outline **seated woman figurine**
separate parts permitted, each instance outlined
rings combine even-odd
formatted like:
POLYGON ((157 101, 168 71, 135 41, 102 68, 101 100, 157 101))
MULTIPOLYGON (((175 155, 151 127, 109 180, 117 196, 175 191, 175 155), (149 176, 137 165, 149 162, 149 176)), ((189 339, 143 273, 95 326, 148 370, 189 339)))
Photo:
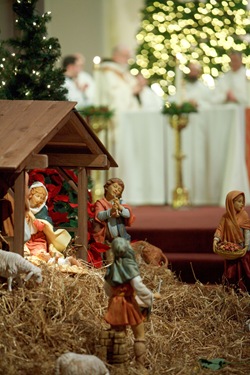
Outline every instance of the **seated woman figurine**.
POLYGON ((36 181, 30 186, 29 193, 29 201, 30 211, 34 214, 37 219, 43 219, 47 221, 51 224, 52 224, 52 220, 48 213, 48 209, 46 205, 46 204, 48 197, 48 192, 45 186, 45 185, 38 181, 36 181))
POLYGON ((248 292, 250 294, 250 250, 249 252, 250 244, 250 220, 248 214, 244 208, 245 206, 245 194, 240 191, 230 191, 226 197, 226 212, 222 217, 216 230, 214 235, 213 250, 216 254, 216 247, 220 245, 221 242, 226 243, 231 243, 239 245, 245 250, 245 255, 232 260, 225 259, 223 281, 227 284, 248 292))
POLYGON ((40 182, 36 182, 31 185, 29 193, 29 209, 26 214, 26 220, 30 230, 31 237, 25 244, 25 255, 33 255, 38 256, 42 254, 45 258, 49 256, 56 256, 60 258, 64 258, 62 251, 65 250, 71 239, 70 234, 64 229, 53 230, 52 221, 48 213, 48 210, 46 206, 46 202, 48 195, 46 187, 40 182))

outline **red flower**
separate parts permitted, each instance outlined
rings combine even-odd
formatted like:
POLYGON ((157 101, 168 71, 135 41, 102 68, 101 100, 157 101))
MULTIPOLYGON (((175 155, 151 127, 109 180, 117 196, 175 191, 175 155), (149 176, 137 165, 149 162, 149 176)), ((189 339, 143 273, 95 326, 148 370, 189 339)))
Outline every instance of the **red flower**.
POLYGON ((44 184, 45 184, 45 178, 43 174, 38 173, 34 173, 34 171, 32 172, 30 172, 29 177, 29 183, 31 186, 34 182, 38 181, 44 184))
POLYGON ((68 203, 69 201, 69 196, 65 195, 58 195, 54 197, 54 201, 58 202, 59 201, 65 202, 68 203))
POLYGON ((74 208, 78 208, 78 204, 76 203, 69 203, 69 206, 74 209, 74 208))
POLYGON ((55 212, 53 211, 49 213, 51 214, 50 215, 55 226, 60 225, 58 224, 69 222, 69 220, 67 216, 68 215, 67 211, 66 213, 55 212))
POLYGON ((87 209, 88 215, 90 218, 94 218, 95 212, 95 205, 89 202, 87 202, 87 209))
POLYGON ((59 185, 47 184, 46 187, 48 191, 49 200, 55 199, 59 193, 61 189, 62 185, 59 185))
POLYGON ((66 171, 67 175, 69 175, 71 177, 72 181, 73 181, 77 184, 78 183, 78 179, 75 173, 73 173, 75 172, 69 169, 67 169, 67 173, 66 171))

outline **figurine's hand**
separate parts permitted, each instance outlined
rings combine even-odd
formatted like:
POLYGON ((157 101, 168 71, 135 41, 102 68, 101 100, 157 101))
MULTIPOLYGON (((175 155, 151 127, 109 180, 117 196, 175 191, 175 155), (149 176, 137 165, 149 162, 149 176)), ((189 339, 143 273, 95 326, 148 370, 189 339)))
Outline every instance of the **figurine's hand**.
POLYGON ((113 205, 111 209, 111 216, 114 217, 119 217, 120 215, 117 207, 115 206, 117 205, 113 205))
POLYGON ((248 245, 244 247, 243 250, 246 251, 248 250, 248 245))
POLYGON ((216 252, 216 248, 218 243, 218 241, 213 241, 213 252, 216 252))
POLYGON ((123 207, 120 203, 120 202, 119 198, 115 198, 113 202, 114 202, 115 207, 121 212, 123 209, 123 207))

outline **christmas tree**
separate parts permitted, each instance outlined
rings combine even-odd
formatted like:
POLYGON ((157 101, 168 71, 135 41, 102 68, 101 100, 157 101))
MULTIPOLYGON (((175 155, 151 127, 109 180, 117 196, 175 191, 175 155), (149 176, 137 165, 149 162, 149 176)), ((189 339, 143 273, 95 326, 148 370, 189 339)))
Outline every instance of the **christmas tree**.
POLYGON ((0 43, 0 99, 33 100, 66 100, 66 90, 61 86, 64 82, 64 77, 62 69, 56 67, 56 63, 61 54, 61 48, 57 38, 47 38, 47 32, 46 25, 51 19, 49 12, 39 15, 35 8, 37 0, 16 0, 13 5, 13 10, 17 16, 16 21, 16 27, 18 30, 18 37, 9 39, 0 43))
POLYGON ((145 0, 145 7, 142 11, 142 19, 140 29, 136 37, 139 45, 135 62, 133 66, 135 74, 139 71, 152 83, 157 81, 166 92, 175 79, 175 66, 178 61, 180 68, 184 73, 188 73, 187 66, 190 61, 196 60, 202 65, 204 73, 210 75, 215 78, 229 69, 229 61, 228 52, 232 49, 243 52, 243 63, 250 67, 250 49, 248 35, 250 31, 250 13, 247 9, 247 0, 218 1, 212 0, 189 1, 161 0, 145 0))

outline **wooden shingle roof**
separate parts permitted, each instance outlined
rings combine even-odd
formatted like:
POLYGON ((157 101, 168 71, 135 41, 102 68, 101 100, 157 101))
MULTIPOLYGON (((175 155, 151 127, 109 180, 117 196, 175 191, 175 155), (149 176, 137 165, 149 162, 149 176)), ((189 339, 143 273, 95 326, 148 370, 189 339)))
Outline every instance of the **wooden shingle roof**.
POLYGON ((94 169, 108 169, 111 167, 117 167, 117 164, 96 135, 85 121, 74 109, 76 102, 48 101, 18 101, 0 100, 0 129, 1 133, 0 142, 0 170, 17 171, 21 171, 25 168, 29 169, 41 167, 47 157, 49 167, 57 166, 72 167, 84 167, 94 169))

